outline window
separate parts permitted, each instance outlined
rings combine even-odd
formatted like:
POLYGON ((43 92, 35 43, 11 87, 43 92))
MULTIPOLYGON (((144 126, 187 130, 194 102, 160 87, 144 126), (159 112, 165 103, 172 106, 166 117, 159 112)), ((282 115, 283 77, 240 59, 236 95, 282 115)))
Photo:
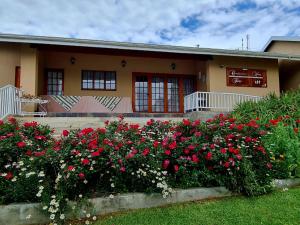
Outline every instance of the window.
POLYGON ((63 70, 53 69, 48 69, 46 73, 47 78, 47 95, 63 95, 63 70))
POLYGON ((112 71, 91 71, 85 70, 83 71, 82 72, 82 80, 81 85, 83 90, 116 90, 116 72, 112 71))

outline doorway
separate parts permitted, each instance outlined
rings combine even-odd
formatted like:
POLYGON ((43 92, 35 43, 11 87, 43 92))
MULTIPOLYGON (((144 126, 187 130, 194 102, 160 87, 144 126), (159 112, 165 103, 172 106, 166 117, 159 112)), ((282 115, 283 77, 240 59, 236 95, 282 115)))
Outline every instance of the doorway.
POLYGON ((183 113, 184 109, 184 96, 189 94, 195 92, 196 88, 196 77, 191 75, 160 74, 154 73, 153 74, 147 73, 133 73, 133 91, 132 95, 133 103, 133 111, 136 112, 161 113, 183 113))

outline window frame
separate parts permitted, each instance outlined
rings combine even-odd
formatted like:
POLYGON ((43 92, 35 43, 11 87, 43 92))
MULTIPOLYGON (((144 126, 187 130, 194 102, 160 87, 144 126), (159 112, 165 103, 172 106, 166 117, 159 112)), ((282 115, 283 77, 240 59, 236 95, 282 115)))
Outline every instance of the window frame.
POLYGON ((49 95, 49 96, 53 95, 55 96, 54 94, 50 94, 48 93, 49 89, 48 84, 49 86, 48 81, 48 72, 61 72, 62 74, 62 79, 61 77, 62 81, 62 94, 59 96, 63 96, 64 94, 64 69, 50 68, 46 68, 45 71, 45 95, 49 95))
POLYGON ((116 91, 117 89, 117 73, 116 71, 112 71, 96 70, 82 70, 81 73, 81 90, 88 90, 105 91, 116 91), (92 88, 84 88, 83 85, 83 81, 84 73, 87 72, 92 73, 92 88), (103 73, 104 75, 104 88, 95 88, 95 84, 96 78, 95 80, 96 73, 103 73), (106 78, 108 73, 113 73, 115 76, 115 88, 113 89, 107 89, 106 85, 108 84, 106 83, 107 79, 106 78))

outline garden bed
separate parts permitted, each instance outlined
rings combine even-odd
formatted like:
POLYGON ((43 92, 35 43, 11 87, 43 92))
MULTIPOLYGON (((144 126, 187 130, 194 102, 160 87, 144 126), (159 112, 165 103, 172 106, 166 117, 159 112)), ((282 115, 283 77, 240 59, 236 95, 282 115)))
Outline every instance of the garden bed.
MULTIPOLYGON (((7 205, 3 209, 10 219, 27 218, 27 224, 33 223, 35 216, 46 215, 42 218, 49 218, 51 224, 64 225, 69 215, 78 215, 90 224, 97 214, 112 212, 124 209, 149 207, 184 201, 224 196, 215 189, 209 187, 224 187, 232 193, 250 196, 264 195, 273 191, 273 180, 300 177, 300 116, 292 110, 296 107, 290 109, 291 114, 283 114, 279 117, 260 118, 258 112, 249 119, 239 117, 245 113, 235 116, 221 114, 205 121, 184 119, 181 122, 150 120, 144 125, 126 123, 121 115, 118 121, 104 123, 106 127, 87 128, 80 130, 64 130, 59 137, 53 135, 53 131, 47 126, 32 122, 21 124, 13 118, 9 118, 7 122, 0 121, 0 204, 7 205), (14 204, 24 202, 36 202, 40 204, 26 205, 14 204), (208 189, 217 192, 216 196, 207 195, 208 189), (92 199, 96 206, 92 206, 88 200, 92 199), (124 194, 126 193, 142 193, 140 194, 124 194)), ((288 182, 274 182, 280 186, 289 185, 288 182)))

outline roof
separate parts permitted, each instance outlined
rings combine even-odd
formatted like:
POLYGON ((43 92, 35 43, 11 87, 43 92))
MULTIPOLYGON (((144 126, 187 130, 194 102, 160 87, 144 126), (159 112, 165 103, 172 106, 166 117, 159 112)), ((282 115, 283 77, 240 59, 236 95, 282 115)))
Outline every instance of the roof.
POLYGON ((288 42, 300 42, 300 37, 296 37, 280 36, 272 36, 265 45, 262 50, 264 52, 266 52, 273 42, 277 41, 288 42))
POLYGON ((265 52, 255 51, 251 51, 231 50, 223 49, 205 48, 193 47, 177 46, 167 45, 147 44, 141 43, 119 42, 98 40, 82 39, 55 37, 37 36, 27 35, 5 34, 0 34, 0 42, 19 43, 38 44, 47 45, 70 46, 111 49, 134 50, 142 51, 155 52, 169 53, 190 54, 200 55, 223 56, 250 57, 255 58, 281 59, 300 60, 300 54, 299 56, 283 54, 265 52))

